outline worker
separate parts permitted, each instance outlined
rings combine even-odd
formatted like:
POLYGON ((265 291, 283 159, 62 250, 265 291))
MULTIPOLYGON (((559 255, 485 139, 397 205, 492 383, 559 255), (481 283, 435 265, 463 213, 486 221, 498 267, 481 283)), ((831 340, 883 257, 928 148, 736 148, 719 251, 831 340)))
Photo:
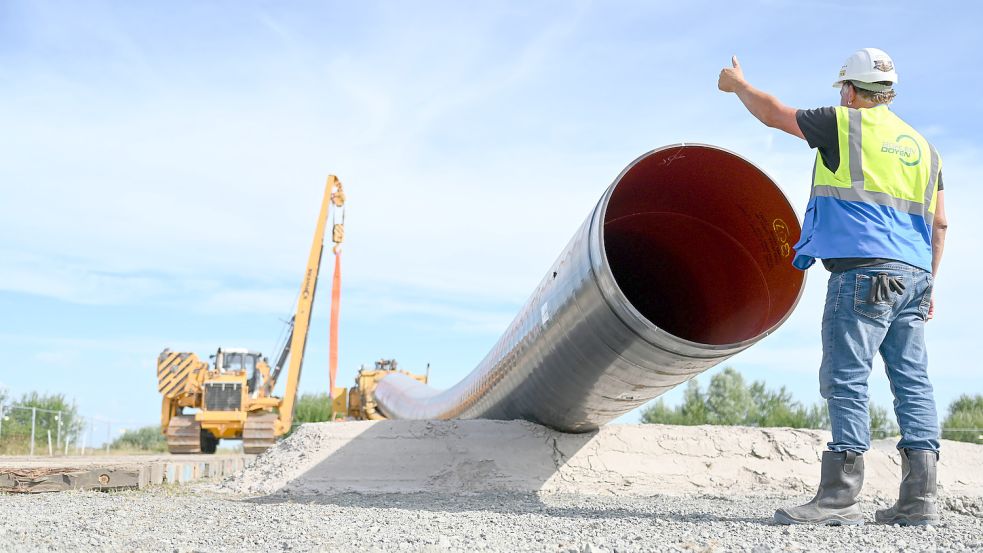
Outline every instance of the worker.
POLYGON ((864 522, 857 500, 864 478, 864 453, 871 447, 867 381, 875 354, 881 353, 894 396, 895 414, 902 434, 898 446, 903 467, 899 498, 893 507, 875 512, 876 522, 905 525, 937 524, 940 520, 936 504, 936 466, 940 444, 936 406, 928 374, 923 325, 934 316, 932 289, 942 256, 946 229, 941 160, 934 146, 887 107, 896 96, 897 73, 892 59, 880 49, 864 48, 849 56, 833 83, 840 93, 840 106, 797 111, 749 84, 736 57, 719 73, 718 88, 736 94, 750 113, 766 125, 804 139, 817 153, 810 196, 792 264, 804 271, 819 258, 830 272, 822 324, 822 359, 819 371, 820 393, 827 402, 833 438, 822 455, 819 489, 813 500, 803 505, 778 509, 773 517, 780 524, 812 523, 858 525, 864 522))

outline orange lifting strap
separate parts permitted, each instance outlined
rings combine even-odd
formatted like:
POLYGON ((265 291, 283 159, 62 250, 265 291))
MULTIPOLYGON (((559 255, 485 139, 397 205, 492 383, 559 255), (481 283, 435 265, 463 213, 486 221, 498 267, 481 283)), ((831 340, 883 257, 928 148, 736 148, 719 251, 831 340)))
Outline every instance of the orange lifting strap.
POLYGON ((334 394, 338 361, 338 334, 340 307, 341 281, 341 244, 344 238, 345 194, 341 182, 335 176, 329 176, 329 182, 333 181, 331 192, 331 202, 335 206, 333 217, 332 240, 334 244, 333 250, 335 257, 335 264, 332 283, 329 340, 329 397, 334 398, 334 394), (337 211, 341 209, 341 223, 337 223, 337 211))

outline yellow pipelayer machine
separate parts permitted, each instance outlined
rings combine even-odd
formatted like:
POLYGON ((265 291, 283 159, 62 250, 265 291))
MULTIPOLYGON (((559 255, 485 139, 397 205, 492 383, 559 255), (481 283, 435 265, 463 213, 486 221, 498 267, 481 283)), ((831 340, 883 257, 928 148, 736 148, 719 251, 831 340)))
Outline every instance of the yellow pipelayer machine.
MULTIPOLYGON (((289 336, 272 369, 260 352, 243 349, 218 349, 212 365, 201 360, 193 353, 164 351, 159 355, 157 364, 158 388, 162 395, 161 427, 171 453, 214 453, 219 439, 242 439, 245 453, 261 453, 274 444, 276 438, 290 431, 322 256, 325 230, 331 205, 340 208, 344 203, 344 195, 340 181, 333 175, 328 177, 311 248, 289 336), (282 398, 272 395, 279 377, 288 359, 287 380, 282 398), (197 410, 185 415, 185 409, 197 410)), ((339 397, 342 405, 334 407, 337 414, 346 412, 343 392, 339 397)))

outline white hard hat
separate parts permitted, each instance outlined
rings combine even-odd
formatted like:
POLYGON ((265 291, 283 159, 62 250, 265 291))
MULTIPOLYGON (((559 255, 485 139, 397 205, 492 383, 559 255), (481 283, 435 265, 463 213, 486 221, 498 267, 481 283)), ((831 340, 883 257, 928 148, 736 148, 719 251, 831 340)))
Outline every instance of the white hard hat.
POLYGON ((844 81, 852 81, 859 83, 860 87, 874 91, 888 90, 890 86, 875 84, 884 80, 894 84, 898 82, 898 76, 892 60, 888 54, 878 48, 864 48, 852 54, 845 62, 839 72, 837 81, 833 83, 833 87, 840 87, 844 81))

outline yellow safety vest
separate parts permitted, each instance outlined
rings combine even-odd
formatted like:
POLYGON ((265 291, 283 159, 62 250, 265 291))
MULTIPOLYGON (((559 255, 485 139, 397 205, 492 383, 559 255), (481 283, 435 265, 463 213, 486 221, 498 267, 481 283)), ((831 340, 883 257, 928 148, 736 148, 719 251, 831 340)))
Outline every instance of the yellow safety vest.
POLYGON ((939 154, 924 137, 883 105, 868 109, 836 108, 840 162, 835 171, 830 171, 817 153, 811 194, 793 264, 800 269, 809 268, 816 258, 882 258, 898 260, 931 271, 931 232, 937 198, 938 177, 942 163, 939 154))

